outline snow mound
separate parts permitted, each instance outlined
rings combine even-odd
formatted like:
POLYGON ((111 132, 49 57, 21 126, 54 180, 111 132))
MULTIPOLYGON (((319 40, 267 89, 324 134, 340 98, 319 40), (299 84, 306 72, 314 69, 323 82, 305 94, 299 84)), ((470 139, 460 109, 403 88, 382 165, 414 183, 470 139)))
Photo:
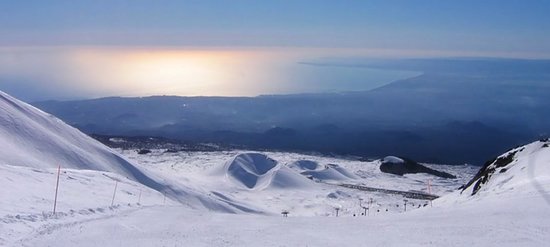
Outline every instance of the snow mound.
POLYGON ((302 188, 311 187, 314 185, 311 181, 299 174, 285 166, 281 166, 274 174, 273 178, 270 184, 271 188, 302 188))
POLYGON ((287 167, 311 179, 319 181, 343 181, 353 179, 357 179, 357 176, 336 164, 330 164, 323 166, 317 162, 309 160, 298 160, 287 165, 287 167))
POLYGON ((328 167, 335 170, 346 177, 352 179, 357 179, 358 177, 344 168, 338 165, 334 164, 329 164, 328 167))
POLYGON ((296 171, 301 172, 308 170, 315 170, 322 169, 322 166, 317 163, 317 162, 309 160, 299 160, 286 165, 290 168, 296 171))
POLYGON ((277 166, 277 162, 264 155, 255 153, 249 153, 247 154, 242 154, 238 155, 226 164, 227 175, 239 183, 250 189, 258 187, 265 187, 269 182, 275 167, 277 166))
POLYGON ((227 178, 234 183, 245 188, 255 190, 261 190, 271 188, 302 188, 310 186, 312 182, 287 167, 281 166, 274 160, 263 154, 255 153, 242 153, 244 154, 239 154, 225 163, 223 171, 227 178))
POLYGON ((469 197, 480 197, 511 193, 536 193, 547 196, 550 195, 550 141, 546 139, 513 149, 498 157, 486 163, 472 180, 462 187, 461 195, 469 197))

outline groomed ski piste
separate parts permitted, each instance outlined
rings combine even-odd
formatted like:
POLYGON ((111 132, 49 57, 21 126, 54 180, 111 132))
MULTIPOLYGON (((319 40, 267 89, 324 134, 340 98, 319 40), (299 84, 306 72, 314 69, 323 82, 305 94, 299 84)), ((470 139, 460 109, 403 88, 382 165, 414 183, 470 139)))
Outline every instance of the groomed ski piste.
POLYGON ((0 246, 468 246, 547 246, 550 236, 550 141, 542 140, 512 150, 488 163, 478 173, 479 167, 434 165, 426 165, 455 175, 458 179, 445 179, 426 174, 409 174, 401 176, 384 173, 379 170, 380 161, 362 162, 344 157, 333 157, 277 152, 253 152, 242 150, 223 152, 190 152, 168 153, 159 149, 142 156, 131 150, 112 150, 52 116, 4 93, 0 93, 0 196, 0 246), (383 189, 438 195, 437 200, 413 199, 397 194, 370 192, 338 186, 343 183, 383 189), (53 211, 59 166, 60 170, 55 215, 53 211))

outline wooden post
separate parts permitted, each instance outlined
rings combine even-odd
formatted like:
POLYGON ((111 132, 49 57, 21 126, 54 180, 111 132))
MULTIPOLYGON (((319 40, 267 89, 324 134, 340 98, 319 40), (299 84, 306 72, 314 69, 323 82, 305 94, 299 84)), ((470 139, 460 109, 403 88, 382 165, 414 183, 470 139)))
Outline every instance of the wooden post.
POLYGON ((111 206, 115 205, 114 204, 114 202, 116 194, 117 189, 118 181, 115 181, 115 186, 112 199, 111 206))
POLYGON ((60 177, 60 165, 58 165, 58 169, 56 185, 55 194, 53 210, 53 214, 57 213, 56 212, 56 208, 58 193, 58 189, 60 177))

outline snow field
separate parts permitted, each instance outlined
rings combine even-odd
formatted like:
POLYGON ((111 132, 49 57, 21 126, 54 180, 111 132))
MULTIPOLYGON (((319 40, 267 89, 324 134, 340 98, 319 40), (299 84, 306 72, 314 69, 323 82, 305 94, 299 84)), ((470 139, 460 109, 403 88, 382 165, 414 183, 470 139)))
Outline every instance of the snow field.
POLYGON ((427 165, 457 175, 458 179, 444 179, 425 174, 398 176, 379 172, 380 161, 361 162, 345 157, 332 157, 276 152, 251 153, 246 151, 214 152, 183 152, 170 154, 158 149, 147 155, 137 155, 134 150, 113 151, 52 116, 0 92, 0 143, 4 148, 0 150, 0 246, 339 246, 546 246, 550 240, 550 145, 548 140, 536 142, 510 151, 499 157, 465 189, 457 190, 459 186, 467 183, 478 169, 470 166, 427 165), (427 192, 430 182, 432 193, 443 196, 424 208, 425 200, 404 199, 402 195, 364 191, 341 187, 340 182, 393 190, 427 192), (52 213, 58 164, 61 168, 56 215, 52 213), (368 216, 359 216, 365 206, 369 207, 368 216), (289 217, 281 217, 281 211, 289 211, 289 217), (406 201, 408 210, 403 212, 406 201))

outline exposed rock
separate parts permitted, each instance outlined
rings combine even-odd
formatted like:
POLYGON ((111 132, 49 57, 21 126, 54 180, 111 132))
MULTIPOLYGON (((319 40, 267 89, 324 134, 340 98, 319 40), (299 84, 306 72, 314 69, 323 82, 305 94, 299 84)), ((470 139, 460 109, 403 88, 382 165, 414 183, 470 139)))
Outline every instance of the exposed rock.
MULTIPOLYGON (((498 167, 499 168, 504 167, 511 163, 514 159, 515 155, 518 151, 522 151, 524 149, 519 149, 521 150, 509 152, 502 156, 493 159, 486 162, 482 168, 481 168, 473 179, 469 181, 466 185, 461 187, 463 189, 470 187, 475 181, 475 184, 472 191, 472 195, 474 195, 478 192, 482 185, 486 183, 498 167)), ((503 168, 500 172, 502 173, 506 172, 507 168, 503 168)))
POLYGON ((153 151, 146 149, 141 149, 137 151, 138 154, 143 155, 151 153, 153 151))

